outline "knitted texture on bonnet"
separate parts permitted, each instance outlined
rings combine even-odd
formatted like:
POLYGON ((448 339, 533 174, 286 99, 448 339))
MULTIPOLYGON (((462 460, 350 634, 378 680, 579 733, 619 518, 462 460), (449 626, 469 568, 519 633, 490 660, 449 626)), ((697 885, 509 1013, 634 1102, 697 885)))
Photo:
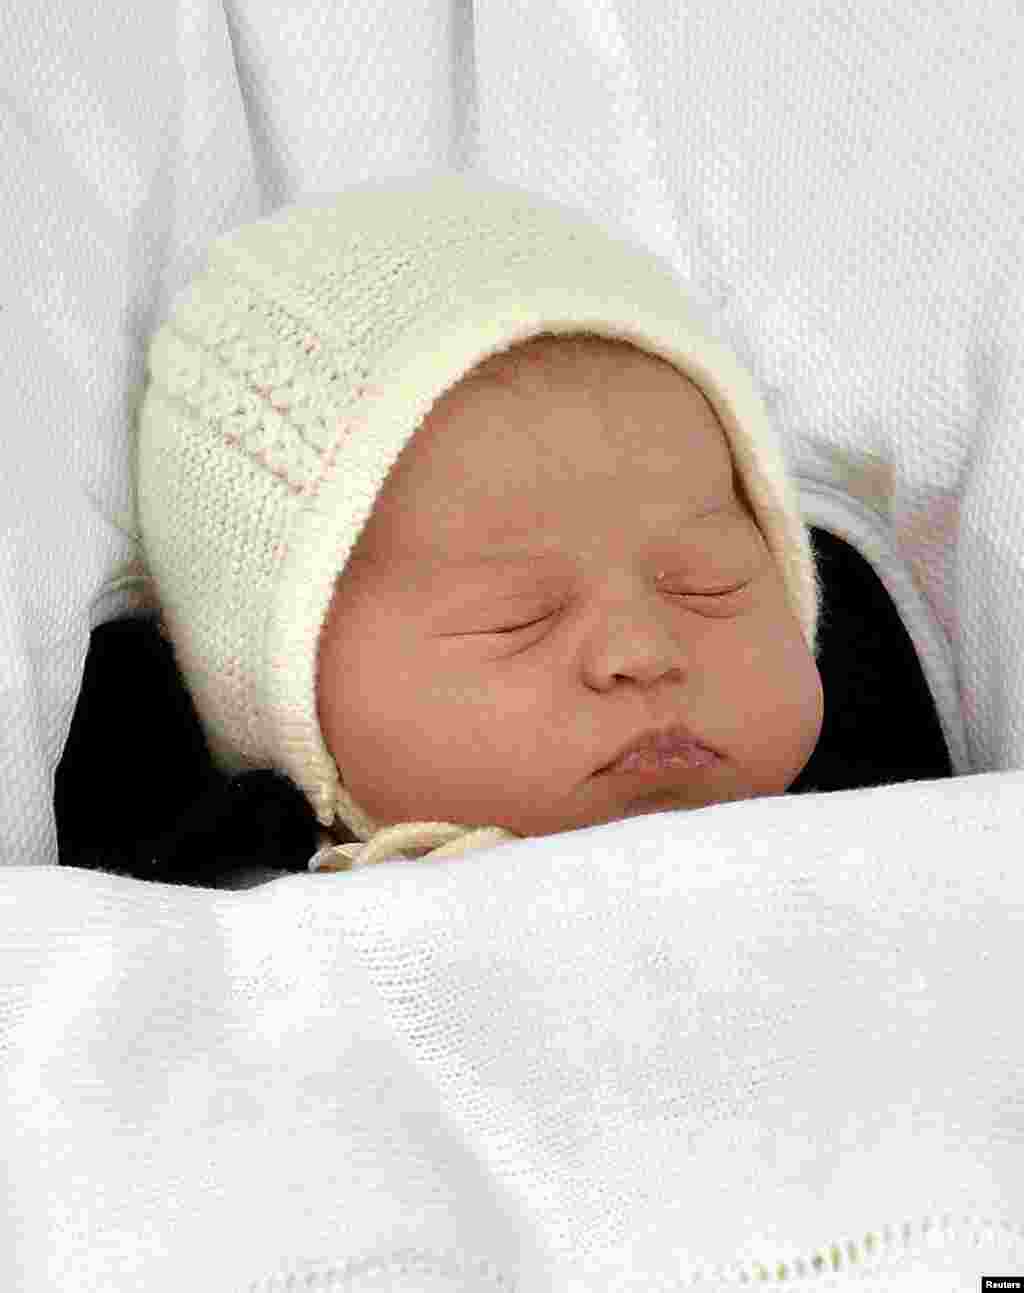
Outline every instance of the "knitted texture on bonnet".
POLYGON ((774 431, 751 379, 728 347, 713 338, 669 266, 622 232, 614 233, 559 203, 481 176, 436 172, 351 186, 336 194, 299 203, 215 239, 204 270, 178 299, 149 346, 146 386, 138 412, 137 505, 143 548, 168 634, 218 768, 229 774, 259 768, 282 770, 301 788, 323 828, 344 822, 363 844, 320 849, 310 869, 339 869, 392 856, 452 855, 519 837, 504 828, 473 823, 417 822, 381 827, 345 789, 318 725, 316 692, 317 649, 335 586, 395 459, 441 396, 481 361, 541 333, 589 332, 630 343, 668 362, 700 388, 717 413, 763 537, 782 573, 787 595, 811 653, 815 651, 820 587, 808 536, 774 431))

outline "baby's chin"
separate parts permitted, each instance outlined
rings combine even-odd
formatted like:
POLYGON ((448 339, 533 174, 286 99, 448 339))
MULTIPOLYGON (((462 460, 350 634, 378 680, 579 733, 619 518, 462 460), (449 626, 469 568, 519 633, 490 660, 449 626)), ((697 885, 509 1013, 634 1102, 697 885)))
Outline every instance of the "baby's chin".
POLYGON ((692 787, 658 787, 639 794, 635 794, 613 806, 595 812, 592 824, 603 824, 650 814, 679 811, 694 811, 723 803, 758 797, 759 792, 751 787, 730 785, 711 792, 706 787, 702 790, 692 787))
POLYGON ((630 796, 627 800, 592 808, 586 812, 576 815, 574 820, 552 825, 541 830, 532 832, 526 830, 525 834, 556 834, 653 814, 677 811, 692 811, 718 801, 705 796, 696 801, 692 794, 662 787, 642 794, 630 796))
POLYGON ((680 810, 691 810, 696 807, 704 807, 704 804, 696 805, 686 802, 678 794, 668 793, 658 793, 643 797, 630 803, 622 814, 623 817, 633 817, 650 813, 680 810))

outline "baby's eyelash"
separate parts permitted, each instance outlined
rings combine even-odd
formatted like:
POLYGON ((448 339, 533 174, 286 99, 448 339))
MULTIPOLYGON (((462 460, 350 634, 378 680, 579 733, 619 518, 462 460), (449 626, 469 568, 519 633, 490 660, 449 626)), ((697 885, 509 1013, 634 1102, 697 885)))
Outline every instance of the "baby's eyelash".
POLYGON ((525 624, 506 627, 501 629, 494 630, 490 631, 497 634, 502 634, 520 631, 540 623, 549 616, 544 616, 525 624))
MULTIPOLYGON (((748 585, 743 584, 736 587, 722 590, 712 593, 668 593, 669 597, 690 598, 696 597, 713 599, 729 595, 740 591, 748 585)), ((490 631, 492 634, 501 635, 521 631, 541 623, 549 615, 545 615, 525 624, 511 626, 490 631)))

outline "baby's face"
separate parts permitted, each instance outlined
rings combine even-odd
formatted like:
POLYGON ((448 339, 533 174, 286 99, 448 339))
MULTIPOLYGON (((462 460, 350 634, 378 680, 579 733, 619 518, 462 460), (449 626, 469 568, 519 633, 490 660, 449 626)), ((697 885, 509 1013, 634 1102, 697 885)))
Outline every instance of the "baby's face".
POLYGON ((336 590, 319 649, 318 702, 321 726, 344 783, 359 804, 382 825, 419 820, 502 826, 523 836, 558 833, 634 815, 784 793, 808 761, 822 731, 823 695, 818 669, 785 598, 782 579, 734 478, 727 440, 705 396, 666 363, 629 352, 602 362, 594 375, 554 376, 534 394, 508 385, 460 383, 441 399, 396 462, 336 590), (674 770, 653 780, 595 773, 644 730, 682 723, 723 757, 714 767, 674 770), (743 585, 723 597, 700 596, 743 585))

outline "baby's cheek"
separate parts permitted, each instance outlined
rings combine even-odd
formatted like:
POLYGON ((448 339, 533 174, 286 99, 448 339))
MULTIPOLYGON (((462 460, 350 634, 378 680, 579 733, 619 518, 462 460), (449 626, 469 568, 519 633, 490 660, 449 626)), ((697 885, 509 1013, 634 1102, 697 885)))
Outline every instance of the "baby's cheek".
POLYGON ((812 655, 802 646, 801 652, 797 653, 799 664, 786 671, 790 687, 786 707, 773 716, 777 719, 777 729, 774 733, 774 756, 770 770, 775 788, 771 793, 784 793, 801 772, 813 753, 819 741, 824 715, 824 697, 821 679, 812 655))

